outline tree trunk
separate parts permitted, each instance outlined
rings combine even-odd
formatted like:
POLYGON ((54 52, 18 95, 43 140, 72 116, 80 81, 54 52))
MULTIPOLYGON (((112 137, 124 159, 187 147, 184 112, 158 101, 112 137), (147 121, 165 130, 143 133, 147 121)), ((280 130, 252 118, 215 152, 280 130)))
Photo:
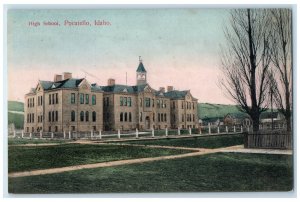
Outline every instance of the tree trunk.
POLYGON ((259 113, 258 112, 254 112, 251 117, 252 118, 253 126, 253 132, 255 132, 259 131, 259 113))

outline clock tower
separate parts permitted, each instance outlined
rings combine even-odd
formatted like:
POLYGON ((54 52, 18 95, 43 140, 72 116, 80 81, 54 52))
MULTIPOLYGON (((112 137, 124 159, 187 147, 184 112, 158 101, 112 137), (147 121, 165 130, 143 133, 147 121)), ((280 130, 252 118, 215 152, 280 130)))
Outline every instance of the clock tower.
POLYGON ((136 77, 137 85, 142 85, 147 83, 147 71, 146 71, 142 62, 141 56, 139 56, 139 65, 136 71, 136 77))

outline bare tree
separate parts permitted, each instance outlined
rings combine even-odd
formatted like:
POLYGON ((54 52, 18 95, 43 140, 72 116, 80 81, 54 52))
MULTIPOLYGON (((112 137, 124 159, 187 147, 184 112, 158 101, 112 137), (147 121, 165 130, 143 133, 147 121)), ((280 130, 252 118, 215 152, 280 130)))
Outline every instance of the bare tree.
POLYGON ((272 55, 271 59, 274 66, 275 77, 271 77, 272 84, 274 92, 274 102, 279 112, 280 112, 284 115, 287 125, 287 130, 291 132, 292 100, 292 68, 291 45, 291 10, 287 9, 271 9, 270 21, 272 26, 272 55))
POLYGON ((251 117, 253 124, 253 131, 259 131, 259 118, 261 113, 267 109, 268 103, 268 97, 270 81, 268 78, 268 70, 271 62, 270 45, 270 32, 269 25, 267 21, 268 17, 268 12, 264 9, 239 9, 239 10, 230 10, 230 22, 224 31, 226 38, 226 42, 225 46, 222 46, 221 67, 223 74, 220 80, 221 88, 224 89, 226 94, 236 102, 240 110, 247 113, 251 117))

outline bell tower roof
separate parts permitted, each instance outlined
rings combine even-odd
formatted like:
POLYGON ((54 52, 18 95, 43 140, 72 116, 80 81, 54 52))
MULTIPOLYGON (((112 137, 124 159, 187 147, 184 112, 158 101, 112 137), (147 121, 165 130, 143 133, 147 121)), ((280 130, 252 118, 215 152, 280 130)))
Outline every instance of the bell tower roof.
POLYGON ((136 71, 137 72, 141 72, 142 73, 147 72, 144 67, 144 66, 142 62, 141 56, 139 56, 139 65, 136 71))

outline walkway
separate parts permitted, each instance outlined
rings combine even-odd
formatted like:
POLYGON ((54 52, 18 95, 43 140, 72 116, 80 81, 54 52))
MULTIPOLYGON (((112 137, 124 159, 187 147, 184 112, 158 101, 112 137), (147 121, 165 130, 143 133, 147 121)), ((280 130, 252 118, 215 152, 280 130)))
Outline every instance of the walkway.
POLYGON ((81 165, 77 165, 58 168, 54 168, 38 170, 29 171, 21 172, 10 173, 9 172, 8 177, 19 177, 34 176, 39 175, 54 174, 59 173, 84 169, 99 168, 114 166, 127 165, 132 164, 149 162, 161 160, 165 160, 182 158, 196 156, 219 152, 222 150, 231 150, 237 148, 237 146, 232 146, 232 147, 213 149, 203 149, 205 148, 197 149, 200 151, 183 154, 167 156, 154 157, 146 158, 133 159, 116 161, 98 163, 81 165))

